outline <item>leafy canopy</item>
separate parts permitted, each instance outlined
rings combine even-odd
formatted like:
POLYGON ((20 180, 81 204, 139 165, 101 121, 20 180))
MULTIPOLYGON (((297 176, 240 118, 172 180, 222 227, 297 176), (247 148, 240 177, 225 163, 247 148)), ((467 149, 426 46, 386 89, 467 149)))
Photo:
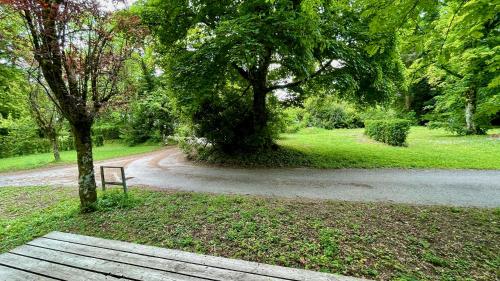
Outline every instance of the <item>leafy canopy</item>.
MULTIPOLYGON (((261 108, 266 102, 262 96, 280 90, 285 91, 292 97, 299 97, 308 89, 342 93, 363 103, 382 101, 396 93, 403 85, 402 66, 396 46, 397 40, 394 30, 372 31, 370 24, 375 15, 364 11, 371 8, 363 1, 305 0, 301 1, 283 0, 210 1, 206 0, 150 0, 140 4, 140 13, 143 20, 151 29, 159 42, 157 49, 163 56, 162 62, 169 79, 171 89, 192 116, 209 100, 222 105, 218 111, 231 106, 237 95, 242 97, 238 103, 246 103, 245 107, 235 110, 243 113, 248 106, 248 118, 242 118, 241 125, 233 129, 238 130, 243 126, 253 126, 251 120, 253 115, 253 125, 271 120, 261 108), (224 95, 231 95, 230 101, 220 101, 224 95), (251 96, 249 100, 243 96, 251 96)), ((215 116, 224 113, 210 112, 215 116)))

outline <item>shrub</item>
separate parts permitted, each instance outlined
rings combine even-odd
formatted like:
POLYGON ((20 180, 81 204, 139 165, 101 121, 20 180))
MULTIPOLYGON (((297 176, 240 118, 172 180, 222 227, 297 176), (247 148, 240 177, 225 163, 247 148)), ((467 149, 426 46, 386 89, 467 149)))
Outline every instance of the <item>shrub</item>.
POLYGON ((305 114, 305 110, 303 108, 295 107, 287 107, 289 108, 284 109, 282 113, 283 116, 282 119, 285 125, 284 131, 282 132, 289 133, 295 133, 299 131, 301 128, 307 127, 306 126, 303 119, 305 114))
POLYGON ((206 139, 208 143, 212 144, 215 149, 230 153, 249 151, 254 151, 268 148, 273 145, 273 141, 283 129, 284 125, 280 120, 280 114, 277 110, 276 102, 270 96, 268 100, 267 117, 267 125, 263 128, 255 130, 253 125, 254 119, 252 108, 252 101, 249 95, 242 96, 238 91, 227 90, 224 94, 207 98, 198 104, 190 119, 193 121, 194 134, 197 138, 206 139))
POLYGON ((146 142, 163 142, 167 136, 172 134, 175 128, 176 118, 172 113, 173 110, 168 95, 161 90, 157 90, 150 93, 145 94, 132 103, 130 112, 122 130, 122 137, 127 144, 134 145, 146 142))
POLYGON ((330 97, 313 97, 306 100, 304 107, 305 111, 304 122, 307 126, 329 129, 342 128, 359 128, 364 126, 361 118, 355 109, 350 105, 346 103, 337 101, 334 97, 328 96, 330 97))
POLYGON ((14 119, 9 116, 8 118, 0 118, 0 158, 4 158, 8 157, 38 153, 49 152, 51 148, 50 142, 47 140, 40 137, 40 133, 36 125, 32 119, 28 117, 18 118, 20 119, 14 119))
POLYGON ((95 135, 93 138, 93 140, 94 146, 99 147, 105 146, 104 145, 104 140, 105 140, 104 136, 100 135, 95 135))
POLYGON ((59 149, 62 151, 66 151, 73 150, 75 149, 74 138, 72 135, 61 135, 63 136, 59 136, 59 149))
POLYGON ((291 107, 284 110, 284 119, 286 126, 285 132, 290 133, 297 132, 299 129, 307 127, 314 127, 327 129, 344 128, 362 128, 364 125, 362 116, 358 112, 353 106, 347 103, 338 101, 332 96, 326 97, 311 97, 305 100, 304 104, 304 108, 291 107))
POLYGON ((411 122, 407 120, 401 119, 393 119, 391 120, 369 120, 365 122, 365 134, 371 138, 378 141, 386 143, 393 146, 401 146, 405 145, 406 139, 410 130, 411 122))
POLYGON ((98 125, 93 127, 92 129, 92 133, 96 136, 102 136, 104 140, 116 140, 120 138, 120 127, 115 124, 100 124, 98 125))

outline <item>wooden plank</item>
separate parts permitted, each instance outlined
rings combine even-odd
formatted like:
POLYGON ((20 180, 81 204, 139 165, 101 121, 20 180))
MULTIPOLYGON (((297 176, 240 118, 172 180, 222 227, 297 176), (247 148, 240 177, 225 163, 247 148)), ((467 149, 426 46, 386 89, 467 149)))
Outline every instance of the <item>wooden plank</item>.
POLYGON ((0 264, 1 264, 18 268, 39 274, 50 276, 56 279, 62 280, 83 281, 91 280, 102 281, 106 280, 113 281, 119 280, 119 279, 101 274, 65 266, 45 261, 17 255, 11 253, 8 253, 0 255, 0 264))
POLYGON ((285 279, 286 280, 309 281, 354 281, 367 280, 357 278, 297 269, 264 264, 240 260, 196 254, 175 250, 161 248, 118 241, 80 235, 58 232, 51 232, 43 237, 52 239, 81 244, 120 251, 173 260, 180 261, 217 268, 249 273, 254 273, 265 276, 285 279))
POLYGON ((221 280, 234 281, 238 280, 255 281, 282 281, 286 279, 276 278, 242 272, 234 271, 177 261, 125 252, 107 249, 50 239, 40 238, 28 243, 28 245, 36 246, 61 251, 107 260, 160 270, 179 273, 198 277, 209 278, 213 280, 221 280))
POLYGON ((0 265, 0 281, 25 281, 29 280, 46 281, 50 281, 59 280, 57 279, 50 278, 35 274, 20 270, 0 265))
POLYGON ((209 280, 207 279, 190 277, 177 274, 144 268, 137 266, 99 259, 77 255, 78 254, 65 253, 53 250, 36 247, 28 245, 24 245, 13 250, 10 252, 30 257, 43 259, 53 263, 57 263, 81 269, 101 273, 99 274, 110 275, 117 278, 128 278, 136 280, 160 281, 192 281, 209 280))

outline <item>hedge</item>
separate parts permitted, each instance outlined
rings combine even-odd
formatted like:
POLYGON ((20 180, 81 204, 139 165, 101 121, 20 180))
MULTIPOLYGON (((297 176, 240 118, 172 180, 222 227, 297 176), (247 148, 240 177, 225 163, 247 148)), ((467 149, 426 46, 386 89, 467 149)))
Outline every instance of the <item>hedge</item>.
POLYGON ((401 146, 405 145, 408 134, 410 129, 411 123, 409 120, 399 119, 393 119, 391 120, 369 120, 365 121, 365 134, 371 138, 378 141, 386 143, 393 146, 401 146))

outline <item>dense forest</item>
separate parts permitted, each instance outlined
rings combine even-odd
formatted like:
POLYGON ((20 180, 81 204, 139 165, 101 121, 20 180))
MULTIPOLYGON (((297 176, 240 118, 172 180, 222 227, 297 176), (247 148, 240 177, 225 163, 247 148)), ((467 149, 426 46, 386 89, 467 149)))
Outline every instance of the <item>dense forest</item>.
POLYGON ((227 153, 243 153, 276 149, 275 141, 280 133, 296 131, 303 127, 342 128, 362 128, 367 120, 395 118, 409 120, 412 124, 445 129, 456 135, 484 134, 500 122, 500 2, 488 0, 402 0, 398 1, 354 0, 221 0, 146 0, 127 5, 107 4, 94 0, 0 0, 0 158, 51 151, 56 161, 61 150, 77 150, 80 175, 80 194, 83 205, 95 201, 95 182, 92 162, 92 147, 111 141, 119 141, 134 145, 146 142, 180 141, 184 147, 194 143, 227 153))

